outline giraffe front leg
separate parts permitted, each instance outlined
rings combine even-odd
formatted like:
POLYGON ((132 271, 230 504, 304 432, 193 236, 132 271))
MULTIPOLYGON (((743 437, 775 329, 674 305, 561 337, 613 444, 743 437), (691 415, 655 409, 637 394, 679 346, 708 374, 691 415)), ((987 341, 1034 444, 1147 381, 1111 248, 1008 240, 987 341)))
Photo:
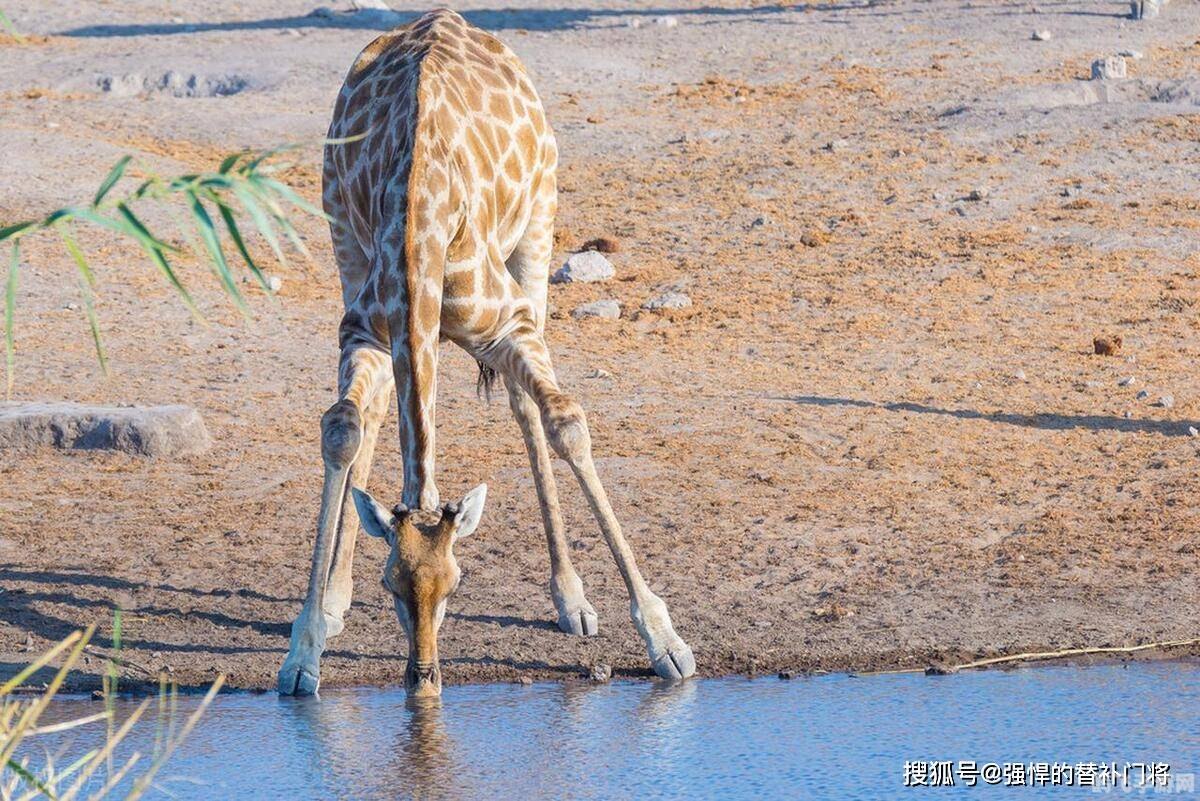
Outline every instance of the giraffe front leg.
POLYGON ((624 579, 631 601, 631 618, 645 644, 654 671, 661 677, 671 679, 685 678, 695 673, 695 660, 691 649, 675 631, 665 602, 652 592, 639 570, 631 548, 625 538, 595 469, 591 452, 590 436, 583 411, 579 404, 559 389, 543 338, 533 325, 520 327, 495 348, 489 361, 493 367, 519 383, 533 398, 539 408, 544 429, 550 445, 572 468, 624 579))
MULTIPOLYGON (((359 458, 373 451, 373 442, 366 448, 366 440, 378 433, 378 422, 365 420, 364 411, 375 409, 377 393, 387 395, 391 369, 390 357, 381 351, 365 346, 342 351, 341 398, 323 414, 321 425, 321 446, 324 465, 324 480, 309 584, 304 605, 292 626, 288 654, 278 674, 278 692, 283 695, 311 695, 317 692, 320 680, 319 662, 328 638, 341 632, 341 614, 329 614, 331 600, 335 609, 343 603, 337 587, 329 589, 336 553, 342 560, 338 573, 348 578, 354 532, 347 533, 345 524, 357 525, 357 518, 344 515, 348 502, 348 480, 359 458)), ((348 606, 349 587, 344 582, 340 589, 346 596, 344 602, 348 606)))
POLYGON ((548 545, 551 571, 550 592, 558 617, 558 627, 566 633, 588 636, 596 634, 598 629, 598 618, 595 610, 585 597, 583 585, 570 559, 550 457, 537 404, 518 384, 506 376, 505 382, 509 395, 510 407, 521 428, 533 474, 548 545))

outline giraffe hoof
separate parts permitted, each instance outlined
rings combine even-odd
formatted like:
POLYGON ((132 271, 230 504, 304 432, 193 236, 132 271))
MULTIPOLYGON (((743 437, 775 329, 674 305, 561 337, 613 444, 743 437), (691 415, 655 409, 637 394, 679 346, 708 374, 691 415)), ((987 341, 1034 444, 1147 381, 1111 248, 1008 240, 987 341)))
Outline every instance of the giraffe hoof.
POLYGON ((670 680, 678 680, 687 678, 695 674, 696 666, 694 656, 690 647, 680 639, 678 642, 652 662, 653 669, 659 677, 670 680))
POLYGON ((584 601, 584 605, 559 612, 558 627, 565 633, 580 636, 595 636, 598 631, 598 617, 591 605, 584 601))
POLYGON ((278 693, 283 696, 312 696, 317 694, 320 682, 319 669, 317 665, 303 665, 289 658, 285 662, 278 675, 278 693))

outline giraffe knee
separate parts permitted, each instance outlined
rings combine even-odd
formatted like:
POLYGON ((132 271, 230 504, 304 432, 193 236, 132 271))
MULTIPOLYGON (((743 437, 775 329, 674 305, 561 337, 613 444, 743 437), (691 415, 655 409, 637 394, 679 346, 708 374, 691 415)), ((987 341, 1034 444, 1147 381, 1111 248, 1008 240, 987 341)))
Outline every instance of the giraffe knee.
POLYGON ((567 395, 560 395, 548 401, 542 411, 543 420, 549 442, 559 456, 569 461, 575 461, 586 457, 590 452, 590 436, 583 410, 577 402, 567 395))
POLYGON ((341 400, 329 408, 323 416, 321 421, 322 437, 322 455, 326 463, 331 467, 342 468, 348 467, 357 455, 362 439, 362 415, 355 404, 347 400, 341 400))

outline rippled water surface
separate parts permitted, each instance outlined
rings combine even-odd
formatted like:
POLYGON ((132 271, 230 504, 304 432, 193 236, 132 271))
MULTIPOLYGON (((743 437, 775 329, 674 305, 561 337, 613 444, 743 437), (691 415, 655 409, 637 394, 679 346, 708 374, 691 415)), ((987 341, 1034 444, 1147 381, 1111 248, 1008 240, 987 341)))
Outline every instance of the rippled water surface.
MULTIPOLYGON (((677 685, 625 682, 594 686, 548 684, 446 687, 440 707, 410 709, 401 690, 329 690, 318 699, 280 699, 273 695, 222 695, 164 772, 152 797, 189 799, 428 798, 532 799, 753 798, 910 799, 958 794, 991 798, 1098 797, 1080 788, 983 787, 942 790, 903 787, 906 760, 972 760, 984 762, 1168 762, 1174 774, 1200 772, 1200 664, 1154 663, 1139 665, 976 672, 948 676, 898 675, 855 678, 839 675, 785 681, 774 678, 696 680, 677 685)), ((46 746, 74 753, 96 740, 97 729, 78 729, 56 742, 41 738, 46 746)), ((64 701, 54 706, 56 716, 71 717, 102 708, 96 702, 64 701)), ((154 723, 141 724, 135 749, 153 749, 154 723)), ((199 700, 183 698, 181 712, 199 700)))

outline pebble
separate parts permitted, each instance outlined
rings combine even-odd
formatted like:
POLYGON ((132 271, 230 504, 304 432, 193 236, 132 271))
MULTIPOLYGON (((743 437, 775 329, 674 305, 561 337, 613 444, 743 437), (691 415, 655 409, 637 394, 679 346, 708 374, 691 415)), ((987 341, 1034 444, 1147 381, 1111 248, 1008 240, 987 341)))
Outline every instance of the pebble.
POLYGON ((522 676, 517 680, 520 685, 528 686, 533 683, 531 678, 527 676, 522 676))
POLYGON ((1037 30, 1033 32, 1031 39, 1035 41, 1050 41, 1052 38, 1052 32, 1049 30, 1037 30))
POLYGON ((1165 4, 1160 0, 1131 0, 1130 5, 1130 16, 1134 19, 1153 19, 1158 17, 1161 10, 1161 6, 1165 4))
POLYGON ((615 269, 610 261, 603 255, 597 251, 584 251, 570 255, 562 266, 550 279, 551 283, 590 282, 604 281, 613 278, 615 274, 615 269))
POLYGON ((278 293, 282 287, 282 279, 276 275, 271 275, 266 277, 266 282, 267 286, 272 293, 278 293))
POLYGON ((1024 370, 1019 369, 1015 372, 1013 377, 1017 380, 1022 381, 1026 381, 1026 374, 1024 370))
POLYGON ((1133 415, 1132 411, 1128 410, 1127 410, 1123 412, 1123 417, 1126 419, 1132 419, 1133 415))
POLYGON ((689 296, 681 292, 672 290, 668 290, 648 300, 642 304, 642 308, 647 310, 680 309, 692 307, 692 301, 689 296))
POLYGON ((1167 409, 1173 408, 1174 404, 1174 399, 1172 395, 1168 394, 1165 394, 1160 397, 1156 403, 1157 406, 1167 409))
POLYGON ((611 378, 611 373, 603 369, 597 368, 589 373, 585 378, 594 379, 606 379, 611 378))
POLYGON ((678 25, 678 20, 675 16, 666 15, 657 17, 654 19, 654 23, 660 27, 673 28, 678 25))
POLYGON ((976 202, 986 199, 990 195, 990 190, 985 187, 980 187, 971 190, 967 197, 968 200, 976 202))
POLYGON ((824 149, 831 152, 835 152, 843 150, 847 148, 849 144, 847 140, 841 139, 837 139, 829 142, 824 145, 824 149))
POLYGON ((1134 49, 1127 49, 1119 51, 1118 55, 1124 57, 1134 60, 1140 60, 1145 56, 1141 51, 1134 49))
POLYGON ((1200 431, 1194 426, 1188 426, 1188 432, 1191 437, 1196 437, 1200 436, 1200 431))
POLYGON ((1119 380, 1118 385, 1122 387, 1126 387, 1134 385, 1136 382, 1136 378, 1133 376, 1129 376, 1119 380))
POLYGON ((576 308, 571 312, 571 316, 576 319, 589 318, 593 317, 605 319, 618 319, 620 315, 620 304, 615 300, 605 299, 586 303, 576 308))
POLYGON ((606 664, 601 663, 595 665, 591 668, 589 676, 592 681, 598 683, 603 683, 609 681, 612 674, 612 670, 610 666, 606 664))
POLYGON ((387 3, 382 0, 351 0, 351 8, 356 11, 365 10, 369 10, 392 11, 387 3))
POLYGON ((306 16, 317 18, 329 19, 335 17, 336 13, 332 8, 323 6, 314 9, 306 16))
POLYGON ((1139 391, 1137 395, 1136 394, 1136 399, 1143 400, 1149 397, 1149 391, 1143 389, 1143 390, 1139 391))
POLYGON ((1092 63, 1091 76, 1093 80, 1112 80, 1123 79, 1127 77, 1126 60, 1121 56, 1111 56, 1096 60, 1092 63))
POLYGON ((795 675, 794 671, 788 670, 781 670, 778 674, 778 678, 782 680, 791 680, 795 675))

